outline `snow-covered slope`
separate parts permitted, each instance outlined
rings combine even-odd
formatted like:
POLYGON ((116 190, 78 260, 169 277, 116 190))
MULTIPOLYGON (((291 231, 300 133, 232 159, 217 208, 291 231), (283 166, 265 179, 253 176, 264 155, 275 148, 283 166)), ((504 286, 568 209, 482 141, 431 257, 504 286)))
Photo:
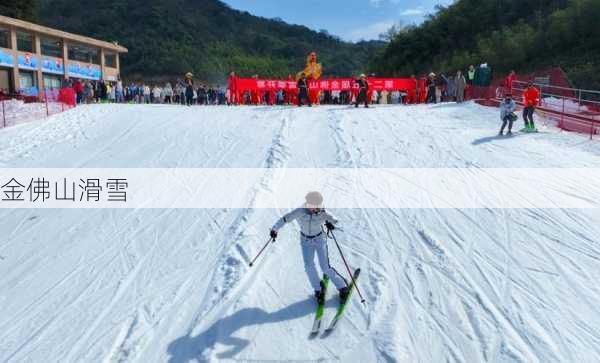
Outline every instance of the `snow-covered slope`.
MULTIPOLYGON (((342 361, 347 362, 592 362, 600 360, 600 210, 537 209, 335 209, 345 230, 337 235, 352 266, 364 269, 359 284, 368 302, 365 308, 355 298, 337 332, 326 338, 309 339, 314 304, 301 259, 296 226, 288 226, 253 269, 246 265, 266 240, 269 227, 284 210, 255 209, 251 203, 243 209, 0 210, 0 361, 20 362, 342 361)), ((381 167, 419 168, 570 167, 600 167, 600 145, 583 137, 548 128, 542 133, 503 138, 494 137, 499 124, 497 111, 472 104, 380 108, 365 110, 336 106, 307 109, 260 107, 199 107, 116 105, 83 106, 43 121, 0 130, 0 167, 186 167, 190 168, 381 167)), ((273 181, 267 169, 261 183, 249 191, 252 201, 271 191, 273 181)), ((340 258, 331 247, 331 263, 343 270, 340 258)), ((331 297, 325 317, 332 317, 336 301, 331 297)), ((358 186, 340 183, 341 192, 350 192, 358 186)), ((598 198, 589 191, 579 191, 585 198, 598 198)))

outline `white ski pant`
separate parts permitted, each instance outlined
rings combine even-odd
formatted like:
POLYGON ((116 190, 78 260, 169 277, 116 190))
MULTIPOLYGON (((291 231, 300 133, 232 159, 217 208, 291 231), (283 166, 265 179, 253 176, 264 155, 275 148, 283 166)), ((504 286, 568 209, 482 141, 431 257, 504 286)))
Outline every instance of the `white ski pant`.
POLYGON ((345 280, 335 269, 331 267, 329 263, 327 241, 324 234, 320 236, 310 239, 301 236, 301 245, 303 258, 306 272, 312 286, 315 291, 320 290, 320 281, 322 277, 318 272, 315 263, 315 253, 317 256, 321 270, 325 274, 326 274, 338 290, 348 285, 345 280))

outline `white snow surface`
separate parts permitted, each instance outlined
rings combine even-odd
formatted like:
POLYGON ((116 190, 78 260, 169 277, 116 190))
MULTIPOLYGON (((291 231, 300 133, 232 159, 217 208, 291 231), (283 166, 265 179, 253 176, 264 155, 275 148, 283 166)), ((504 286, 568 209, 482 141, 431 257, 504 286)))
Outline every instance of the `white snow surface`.
MULTIPOLYGON (((352 209, 334 210, 344 230, 336 233, 351 265, 363 269, 358 283, 368 303, 362 307, 356 294, 337 330, 331 336, 308 339, 315 307, 303 266, 296 225, 287 226, 252 269, 247 264, 267 239, 269 226, 286 210, 256 209, 251 203, 244 209, 181 209, 0 210, 0 362, 193 362, 197 361, 486 362, 594 362, 600 360, 600 212, 596 209, 352 209)), ((600 142, 549 127, 538 134, 517 134, 511 138, 495 137, 500 124, 498 110, 469 103, 408 106, 384 106, 357 110, 342 105, 309 108, 275 107, 190 107, 154 105, 86 105, 40 121, 0 130, 0 167, 120 168, 124 167, 267 168, 262 182, 249 191, 252 201, 271 192, 270 168, 301 167, 493 168, 498 167, 600 167, 600 142)), ((331 265, 346 274, 334 245, 330 242, 331 265)), ((325 320, 332 318, 338 297, 330 293, 325 320)), ((347 185, 339 182, 339 193, 350 193, 361 185, 347 185)), ((590 191, 576 190, 582 198, 599 198, 590 191)))

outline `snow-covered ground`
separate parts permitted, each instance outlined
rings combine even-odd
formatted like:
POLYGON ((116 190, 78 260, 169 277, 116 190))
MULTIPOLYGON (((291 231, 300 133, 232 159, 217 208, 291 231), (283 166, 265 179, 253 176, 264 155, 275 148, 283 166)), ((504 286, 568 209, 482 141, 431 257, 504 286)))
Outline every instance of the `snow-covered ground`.
MULTIPOLYGON (((308 339, 315 307, 301 259, 297 228, 289 225, 253 269, 246 265, 266 240, 269 227, 285 210, 253 208, 252 202, 243 209, 98 209, 82 210, 0 209, 0 362, 167 362, 216 361, 471 362, 594 362, 600 360, 600 210, 591 209, 334 209, 344 229, 337 234, 351 265, 363 269, 359 284, 368 302, 365 308, 355 298, 338 330, 330 336, 308 339)), ((600 142, 550 128, 538 134, 518 134, 511 138, 497 138, 499 111, 470 103, 409 106, 382 106, 366 110, 339 106, 307 108, 267 107, 186 107, 155 105, 86 105, 38 122, 0 130, 0 167, 27 168, 286 168, 451 168, 600 167, 600 142)), ((272 191, 273 181, 269 172, 252 191, 251 202, 272 191)), ((350 193, 360 186, 339 181, 340 193, 350 193)), ((331 263, 343 271, 340 258, 331 246, 331 263)), ((581 197, 597 199, 596 190, 580 190, 581 197)), ((332 317, 336 301, 330 298, 325 319, 332 317)))

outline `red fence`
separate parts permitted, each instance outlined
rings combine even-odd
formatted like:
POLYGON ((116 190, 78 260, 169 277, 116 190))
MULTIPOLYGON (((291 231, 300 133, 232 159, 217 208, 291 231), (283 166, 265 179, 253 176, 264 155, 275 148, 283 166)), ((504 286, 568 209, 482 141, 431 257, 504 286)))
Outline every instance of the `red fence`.
POLYGON ((72 88, 63 88, 65 89, 43 90, 38 97, 16 95, 0 96, 0 128, 3 128, 44 118, 67 110, 75 106, 75 96, 72 88))
POLYGON ((567 77, 559 67, 547 70, 536 72, 513 81, 510 88, 501 80, 496 80, 491 86, 479 91, 477 99, 478 103, 495 107, 507 92, 511 92, 517 104, 523 107, 522 96, 527 84, 532 83, 540 90, 541 97, 537 112, 563 130, 589 134, 591 139, 595 135, 600 133, 600 95, 600 91, 584 90, 570 87, 567 77))

